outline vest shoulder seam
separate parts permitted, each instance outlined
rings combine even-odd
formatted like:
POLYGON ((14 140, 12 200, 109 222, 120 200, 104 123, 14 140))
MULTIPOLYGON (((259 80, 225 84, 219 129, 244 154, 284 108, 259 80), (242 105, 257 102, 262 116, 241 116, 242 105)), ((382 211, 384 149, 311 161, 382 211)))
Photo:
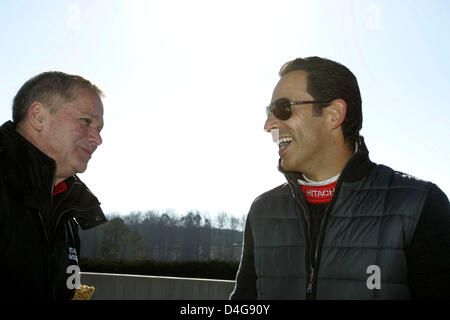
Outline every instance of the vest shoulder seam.
POLYGON ((409 219, 416 220, 416 221, 420 219, 418 217, 414 217, 403 213, 393 212, 395 213, 383 213, 379 215, 370 214, 368 215, 361 215, 363 214, 349 216, 337 215, 330 215, 330 218, 353 219, 351 218, 377 218, 389 216, 401 216, 409 219))
MULTIPOLYGON (((334 245, 336 246, 330 245, 326 245, 324 242, 323 247, 323 248, 334 249, 339 249, 343 248, 348 249, 364 249, 385 250, 393 250, 404 251, 404 247, 400 247, 378 246, 358 246, 340 245, 342 246, 334 245)), ((306 247, 306 245, 302 244, 294 245, 296 244, 288 244, 286 245, 256 245, 255 244, 254 249, 273 249, 291 247, 306 247)))
POLYGON ((347 186, 343 184, 342 186, 341 184, 341 189, 351 189, 355 192, 359 192, 375 190, 383 190, 402 189, 413 189, 421 191, 425 191, 428 189, 424 186, 418 186, 404 185, 400 186, 376 187, 371 187, 355 188, 352 186, 347 186))
POLYGON ((256 245, 255 244, 254 249, 267 249, 278 248, 285 247, 283 248, 290 247, 306 247, 306 245, 302 244, 297 245, 293 244, 290 244, 286 245, 256 245))
POLYGON ((261 279, 263 278, 268 279, 306 279, 306 276, 271 276, 259 275, 258 278, 261 279))
MULTIPOLYGON (((318 279, 323 280, 333 280, 352 281, 356 281, 360 282, 361 281, 365 282, 368 280, 365 278, 358 279, 356 278, 344 278, 346 277, 339 278, 341 277, 321 276, 319 274, 318 279)), ((382 280, 379 282, 387 284, 394 284, 403 285, 407 282, 392 281, 382 280)))
POLYGON ((326 245, 324 242, 323 247, 323 248, 338 249, 344 248, 347 249, 365 249, 384 250, 395 250, 404 251, 404 249, 403 247, 399 247, 381 246, 352 246, 344 245, 340 246, 336 245, 335 246, 331 245, 326 245))

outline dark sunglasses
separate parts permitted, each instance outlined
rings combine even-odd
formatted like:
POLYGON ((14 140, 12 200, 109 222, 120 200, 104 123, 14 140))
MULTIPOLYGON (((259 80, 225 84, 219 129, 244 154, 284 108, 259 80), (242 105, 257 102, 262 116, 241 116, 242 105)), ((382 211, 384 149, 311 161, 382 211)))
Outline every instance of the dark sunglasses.
POLYGON ((329 103, 334 100, 326 101, 291 101, 286 98, 281 98, 276 100, 266 107, 266 116, 268 117, 271 112, 277 119, 282 120, 287 120, 291 117, 292 113, 292 105, 301 105, 315 103, 329 103))

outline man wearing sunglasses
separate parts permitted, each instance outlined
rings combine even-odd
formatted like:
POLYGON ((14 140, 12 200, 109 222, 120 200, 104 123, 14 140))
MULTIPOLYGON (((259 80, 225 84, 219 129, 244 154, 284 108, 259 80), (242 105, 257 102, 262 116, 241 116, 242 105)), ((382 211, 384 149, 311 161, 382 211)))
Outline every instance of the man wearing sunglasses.
POLYGON ((359 135, 362 124, 361 98, 356 78, 345 66, 330 60, 317 57, 295 59, 283 65, 280 71, 280 79, 273 92, 271 104, 266 108, 267 118, 264 129, 272 134, 279 147, 279 169, 288 182, 261 195, 253 202, 246 222, 243 251, 232 299, 450 299, 450 212, 448 198, 436 185, 393 170, 389 167, 371 162, 363 137, 359 135))

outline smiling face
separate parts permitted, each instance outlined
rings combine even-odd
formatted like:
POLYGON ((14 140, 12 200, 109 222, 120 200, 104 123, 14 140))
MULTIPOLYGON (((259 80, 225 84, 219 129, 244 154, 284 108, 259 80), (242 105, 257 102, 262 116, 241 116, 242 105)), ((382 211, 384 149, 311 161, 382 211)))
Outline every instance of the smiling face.
POLYGON ((93 153, 102 142, 100 132, 103 127, 103 106, 100 98, 90 90, 83 88, 79 88, 74 99, 70 101, 63 103, 53 111, 49 108, 45 108, 45 124, 41 133, 39 148, 47 155, 56 161, 56 182, 61 181, 77 173, 84 172, 93 153))
MULTIPOLYGON (((282 168, 287 171, 293 171, 306 173, 316 167, 321 162, 321 156, 328 143, 326 126, 324 118, 315 114, 312 104, 292 105, 292 114, 290 118, 284 121, 278 119, 271 113, 268 117, 265 123, 264 129, 269 132, 278 129, 279 131, 279 152, 282 168)), ((286 98, 291 101, 302 100, 315 100, 307 91, 307 73, 304 71, 293 71, 281 77, 273 92, 272 98, 272 102, 281 98, 286 98)))

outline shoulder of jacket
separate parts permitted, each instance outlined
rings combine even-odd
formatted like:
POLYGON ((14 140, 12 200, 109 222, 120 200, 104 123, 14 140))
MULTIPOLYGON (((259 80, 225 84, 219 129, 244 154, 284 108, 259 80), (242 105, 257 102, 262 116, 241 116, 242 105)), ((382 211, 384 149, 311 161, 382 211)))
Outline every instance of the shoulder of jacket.
POLYGON ((376 168, 380 172, 390 175, 391 182, 394 186, 401 187, 410 187, 424 189, 429 190, 433 185, 433 183, 429 181, 423 180, 415 176, 399 171, 393 169, 387 166, 379 164, 376 168))
POLYGON ((267 200, 271 200, 274 198, 284 197, 292 195, 292 191, 287 182, 285 183, 265 192, 257 197, 253 202, 253 204, 255 204, 263 202, 267 200))

